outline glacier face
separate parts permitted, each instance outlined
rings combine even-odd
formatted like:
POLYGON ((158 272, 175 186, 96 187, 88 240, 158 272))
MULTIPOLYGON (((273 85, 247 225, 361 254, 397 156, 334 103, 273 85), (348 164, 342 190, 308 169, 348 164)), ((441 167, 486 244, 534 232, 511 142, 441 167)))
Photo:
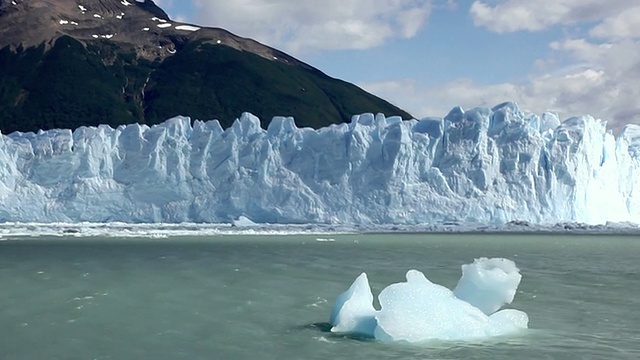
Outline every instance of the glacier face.
POLYGON ((0 136, 0 221, 41 222, 76 221, 107 222, 228 222, 243 215, 256 222, 285 223, 398 224, 435 223, 446 221, 496 224, 518 219, 533 223, 630 221, 640 223, 640 126, 628 125, 617 139, 605 130, 606 124, 589 116, 572 117, 561 123, 556 116, 547 112, 539 116, 522 112, 515 103, 505 103, 492 108, 454 109, 445 117, 403 121, 399 118, 368 114, 354 116, 351 122, 321 129, 297 128, 292 118, 274 118, 267 130, 261 129, 257 118, 247 113, 224 131, 217 121, 201 122, 178 116, 158 126, 130 125, 113 129, 107 126, 13 134, 0 136))

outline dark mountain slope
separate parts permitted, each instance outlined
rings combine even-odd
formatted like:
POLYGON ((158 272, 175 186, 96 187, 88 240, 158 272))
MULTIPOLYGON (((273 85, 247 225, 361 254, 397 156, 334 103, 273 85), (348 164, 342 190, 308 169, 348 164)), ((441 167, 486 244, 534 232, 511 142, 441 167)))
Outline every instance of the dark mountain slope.
POLYGON ((294 116, 298 125, 317 127, 348 120, 351 115, 366 112, 377 112, 409 118, 409 114, 351 84, 332 78, 286 54, 251 40, 238 37, 222 29, 204 28, 172 21, 152 1, 76 0, 0 0, 0 131, 7 132, 103 124, 116 125, 134 122, 154 124, 176 115, 185 115, 201 119, 219 119, 225 127, 246 110, 260 117, 265 125, 275 115, 294 116))

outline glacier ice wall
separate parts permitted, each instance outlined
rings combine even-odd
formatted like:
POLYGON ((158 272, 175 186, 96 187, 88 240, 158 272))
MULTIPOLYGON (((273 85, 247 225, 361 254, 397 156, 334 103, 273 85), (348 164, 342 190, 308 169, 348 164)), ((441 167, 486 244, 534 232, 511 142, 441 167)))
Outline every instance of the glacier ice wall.
POLYGON ((399 118, 368 114, 355 116, 349 124, 334 125, 318 130, 296 127, 292 118, 274 118, 267 130, 261 129, 257 118, 247 113, 224 131, 217 121, 201 122, 178 116, 158 126, 132 125, 113 128, 106 126, 12 134, 0 136, 0 221, 22 221, 227 222, 243 215, 257 222, 288 223, 412 224, 448 221, 492 223, 522 220, 534 223, 630 221, 640 223, 640 126, 628 125, 617 139, 605 129, 605 123, 588 116, 573 117, 561 123, 556 116, 547 112, 539 116, 522 112, 515 103, 505 103, 492 108, 479 107, 466 112, 456 107, 444 118, 403 121, 399 118))

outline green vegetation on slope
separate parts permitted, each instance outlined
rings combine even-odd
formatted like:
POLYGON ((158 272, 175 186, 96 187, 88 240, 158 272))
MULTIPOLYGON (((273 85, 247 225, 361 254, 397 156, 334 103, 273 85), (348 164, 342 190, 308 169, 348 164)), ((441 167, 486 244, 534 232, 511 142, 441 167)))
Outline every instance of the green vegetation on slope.
POLYGON ((274 115, 294 116, 299 126, 319 127, 348 120, 351 115, 369 112, 410 117, 407 113, 351 84, 331 78, 316 70, 267 60, 257 55, 221 45, 205 44, 199 41, 187 44, 174 55, 163 62, 152 62, 135 58, 133 49, 124 49, 107 40, 97 41, 85 46, 71 37, 60 37, 50 50, 45 52, 44 46, 13 51, 8 48, 0 49, 0 130, 4 133, 55 128, 76 128, 80 126, 106 124, 113 126, 135 122, 155 124, 177 115, 184 115, 200 119, 219 119, 225 128, 245 110, 261 118, 265 127, 274 115))
POLYGON ((106 65, 101 48, 95 47, 89 50, 72 38, 62 36, 49 51, 44 52, 44 47, 17 50, 13 52, 6 48, 0 51, 0 128, 4 134, 14 131, 35 131, 39 129, 64 128, 75 128, 85 125, 95 126, 101 124, 116 126, 120 124, 141 121, 142 113, 136 106, 134 99, 127 96, 131 88, 127 89, 128 77, 134 78, 141 75, 125 70, 125 65, 129 68, 139 69, 141 65, 126 64, 122 57, 115 58, 111 65, 106 65))

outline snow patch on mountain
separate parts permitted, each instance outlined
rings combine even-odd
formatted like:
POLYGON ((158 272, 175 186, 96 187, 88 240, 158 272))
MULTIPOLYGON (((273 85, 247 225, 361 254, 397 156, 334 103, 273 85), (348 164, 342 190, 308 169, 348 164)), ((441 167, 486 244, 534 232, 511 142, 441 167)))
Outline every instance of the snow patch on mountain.
POLYGON ((74 130, 54 130, 0 136, 0 221, 87 222, 227 222, 244 217, 258 223, 419 224, 448 222, 497 224, 517 220, 540 224, 564 222, 604 223, 610 221, 640 223, 640 126, 628 125, 617 139, 607 130, 605 123, 590 116, 573 117, 562 122, 553 114, 524 114, 515 103, 504 103, 493 108, 453 109, 444 119, 434 118, 404 121, 399 118, 368 114, 354 116, 351 122, 319 129, 297 128, 292 118, 275 117, 265 131, 256 117, 246 113, 225 131, 217 121, 202 122, 179 116, 152 127, 144 125, 84 127, 74 130))

